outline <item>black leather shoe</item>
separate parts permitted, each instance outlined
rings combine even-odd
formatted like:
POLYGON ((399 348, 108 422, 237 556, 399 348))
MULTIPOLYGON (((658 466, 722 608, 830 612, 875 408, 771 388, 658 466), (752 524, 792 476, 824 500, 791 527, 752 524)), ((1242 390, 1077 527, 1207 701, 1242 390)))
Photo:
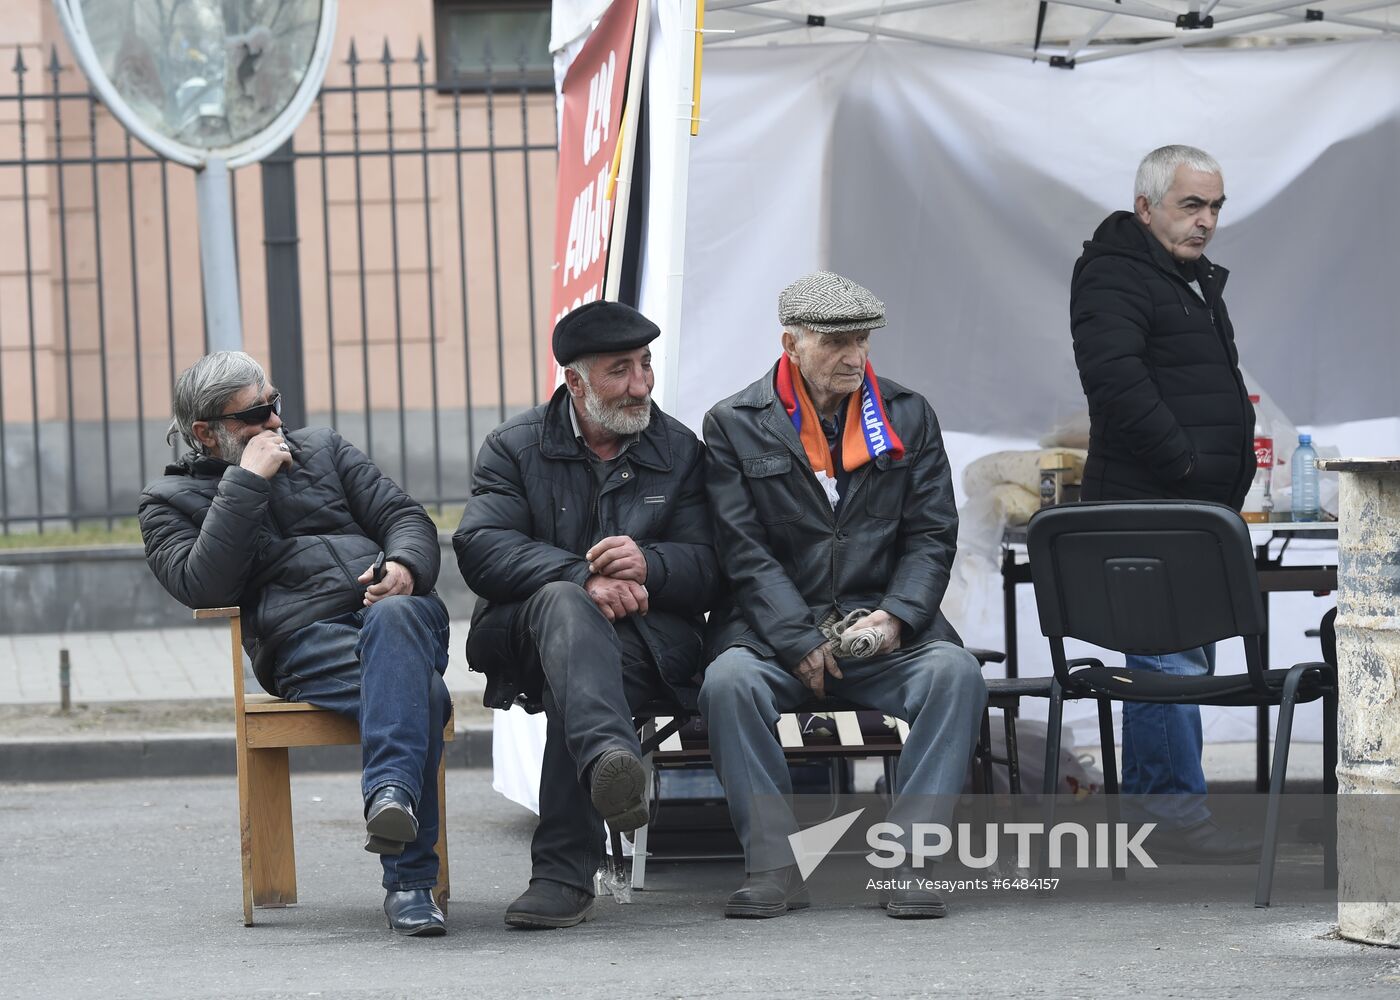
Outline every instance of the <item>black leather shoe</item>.
POLYGON ((647 824, 648 814, 645 792, 646 777, 641 761, 633 752, 624 748, 615 748, 602 752, 591 766, 590 793, 593 805, 611 829, 620 833, 629 833, 647 824))
POLYGON ((920 886, 920 880, 928 881, 927 873, 910 867, 899 867, 890 873, 888 879, 892 884, 892 888, 881 893, 881 905, 889 917, 900 919, 928 919, 945 917, 947 912, 946 905, 940 895, 930 888, 920 886))
POLYGON ((433 937, 445 935, 445 916, 433 899, 431 890, 427 888, 387 892, 384 903, 384 910, 390 927, 395 933, 407 936, 433 937))
POLYGON ((507 907, 504 918, 507 925, 528 929, 549 929, 570 927, 587 920, 593 916, 594 898, 591 894, 565 884, 543 879, 532 879, 528 889, 507 907))
POLYGON ((1191 826, 1174 829, 1156 828, 1147 838, 1144 845, 1146 853, 1156 859, 1159 855, 1170 860, 1198 864, 1250 864, 1259 862, 1261 841, 1250 834, 1224 830, 1210 818, 1191 826))
POLYGON ((399 786, 389 785, 374 793, 366 806, 366 851, 383 855, 401 855, 407 844, 415 840, 418 833, 418 825, 412 800, 406 791, 399 786))
POLYGON ((760 919, 780 916, 790 910, 810 907, 810 897, 796 865, 767 871, 748 873, 742 886, 728 897, 724 913, 726 917, 760 919))

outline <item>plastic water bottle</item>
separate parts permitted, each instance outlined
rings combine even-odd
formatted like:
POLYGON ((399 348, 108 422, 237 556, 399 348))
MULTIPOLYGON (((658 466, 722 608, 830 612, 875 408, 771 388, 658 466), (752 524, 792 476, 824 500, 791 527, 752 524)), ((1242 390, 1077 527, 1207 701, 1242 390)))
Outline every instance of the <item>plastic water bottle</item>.
POLYGON ((1319 517, 1318 471, 1316 467, 1317 455, 1311 444, 1311 436, 1305 433, 1299 435, 1299 444, 1292 457, 1292 520, 1297 521, 1317 521, 1319 517))

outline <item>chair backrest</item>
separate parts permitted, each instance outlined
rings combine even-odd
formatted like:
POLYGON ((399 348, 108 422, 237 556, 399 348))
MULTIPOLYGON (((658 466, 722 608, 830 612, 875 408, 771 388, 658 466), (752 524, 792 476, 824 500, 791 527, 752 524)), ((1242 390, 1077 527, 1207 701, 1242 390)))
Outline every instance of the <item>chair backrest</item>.
POLYGON ((1050 638, 1075 638, 1120 652, 1153 655, 1175 652, 1236 636, 1259 636, 1264 630, 1264 616, 1248 529, 1235 510, 1220 504, 1184 501, 1078 503, 1048 508, 1033 515, 1026 538, 1042 633, 1050 638))

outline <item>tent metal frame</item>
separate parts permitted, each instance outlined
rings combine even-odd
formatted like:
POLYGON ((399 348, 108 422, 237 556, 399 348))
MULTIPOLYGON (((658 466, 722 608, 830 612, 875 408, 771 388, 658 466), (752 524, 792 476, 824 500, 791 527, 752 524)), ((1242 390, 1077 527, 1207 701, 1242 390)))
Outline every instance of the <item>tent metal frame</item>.
MULTIPOLYGON (((1364 0, 1327 9, 1327 0, 1075 0, 1043 0, 1038 5, 1037 36, 1047 7, 1056 5, 1094 11, 1101 15, 1086 31, 1064 45, 979 42, 900 28, 883 22, 889 15, 973 2, 977 0, 891 0, 848 11, 825 14, 792 9, 776 0, 707 0, 706 14, 725 13, 754 19, 754 24, 724 32, 706 31, 706 45, 732 45, 757 38, 814 28, 915 42, 936 47, 978 51, 1048 63, 1052 67, 1065 68, 1146 51, 1196 46, 1223 39, 1318 24, 1316 39, 1303 34, 1290 35, 1290 42, 1316 44, 1337 40, 1335 35, 1325 34, 1332 24, 1352 29, 1345 39, 1400 33, 1400 24, 1354 16, 1369 11, 1400 7, 1400 0, 1364 0), (1119 17, 1161 24, 1163 36, 1141 41, 1095 44, 1119 17)), ((1141 39, 1144 30, 1137 25, 1131 34, 1141 39)))

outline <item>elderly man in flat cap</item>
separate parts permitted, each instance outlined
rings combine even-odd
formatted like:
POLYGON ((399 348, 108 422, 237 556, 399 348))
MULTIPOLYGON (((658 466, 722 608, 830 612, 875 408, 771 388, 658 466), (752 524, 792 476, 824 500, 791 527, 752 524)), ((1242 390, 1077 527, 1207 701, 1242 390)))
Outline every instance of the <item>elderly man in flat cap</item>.
MULTIPOLYGON (((792 789, 775 726, 780 715, 828 692, 903 720, 910 726, 898 766, 891 820, 903 824, 942 821, 964 779, 987 694, 977 662, 939 611, 955 552, 958 525, 948 463, 935 413, 921 396, 876 374, 868 361, 871 331, 885 325, 884 306, 870 291, 836 274, 818 271, 787 287, 779 296, 782 353, 776 364, 741 392, 715 405, 705 417, 706 482, 715 518, 716 547, 731 588, 710 618, 712 660, 705 672, 699 703, 709 726, 711 749, 745 853, 747 878, 725 905, 728 917, 774 917, 810 904, 788 838, 798 827, 782 800, 792 789)), ((884 874, 897 888, 882 901, 891 918, 943 917, 943 900, 916 882, 917 871, 884 874)))
POLYGON ((547 735, 540 786, 540 821, 532 842, 533 870, 529 888, 506 910, 506 924, 527 928, 571 927, 591 915, 594 873, 602 860, 603 822, 624 833, 646 824, 647 810, 639 744, 631 720, 632 708, 662 692, 693 706, 702 656, 703 617, 717 588, 718 572, 703 481, 703 446, 689 429, 654 406, 650 344, 660 330, 628 305, 600 301, 584 305, 560 319, 553 333, 553 353, 564 370, 564 381, 549 402, 513 418, 489 434, 477 459, 473 491, 453 540, 460 570, 478 599, 467 644, 469 666, 488 675, 485 705, 503 709, 518 701, 547 715, 547 735))

